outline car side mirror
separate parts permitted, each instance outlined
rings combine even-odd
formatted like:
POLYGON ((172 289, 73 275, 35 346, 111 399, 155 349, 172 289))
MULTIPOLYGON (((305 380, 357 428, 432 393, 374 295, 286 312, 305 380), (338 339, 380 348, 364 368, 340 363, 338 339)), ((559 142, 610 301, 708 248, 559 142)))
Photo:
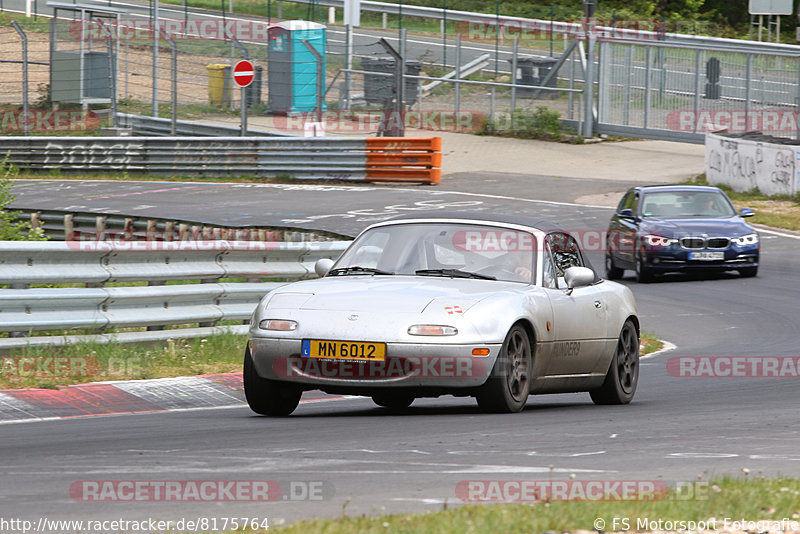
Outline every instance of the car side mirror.
POLYGON ((328 258, 320 258, 315 264, 314 269, 316 274, 320 277, 324 277, 330 270, 334 263, 334 261, 328 258))
POLYGON ((618 214, 619 217, 632 219, 634 216, 633 210, 627 208, 619 211, 618 214))
POLYGON ((755 215, 755 211, 749 208, 741 208, 740 213, 741 217, 751 217, 755 215))
POLYGON ((571 267, 565 270, 564 279, 568 289, 568 294, 571 294, 574 288, 591 285, 595 279, 595 274, 592 269, 585 267, 579 267, 571 267))

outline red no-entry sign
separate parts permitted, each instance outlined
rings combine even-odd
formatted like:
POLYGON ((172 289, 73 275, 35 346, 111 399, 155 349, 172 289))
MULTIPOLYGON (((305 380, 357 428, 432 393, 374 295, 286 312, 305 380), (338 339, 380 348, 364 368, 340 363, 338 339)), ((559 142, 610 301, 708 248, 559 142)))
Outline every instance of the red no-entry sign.
POLYGON ((255 75, 255 69, 253 63, 248 60, 240 60, 234 66, 233 73, 233 77, 236 84, 241 87, 247 87, 253 82, 255 75))

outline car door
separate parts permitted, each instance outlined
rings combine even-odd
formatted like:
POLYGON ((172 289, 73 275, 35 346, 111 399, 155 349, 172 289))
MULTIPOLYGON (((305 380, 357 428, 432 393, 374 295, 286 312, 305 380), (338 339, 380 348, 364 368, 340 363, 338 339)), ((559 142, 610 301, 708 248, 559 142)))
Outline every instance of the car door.
POLYGON ((567 234, 556 232, 548 235, 546 239, 543 275, 543 285, 551 304, 553 320, 551 326, 554 336, 548 352, 549 356, 545 374, 552 376, 581 374, 590 372, 605 343, 607 313, 604 292, 600 284, 575 288, 569 291, 564 280, 564 271, 571 266, 585 266, 582 254, 573 238, 567 234))
POLYGON ((610 222, 607 242, 610 252, 614 257, 616 265, 623 265, 629 268, 633 268, 635 258, 636 238, 638 230, 640 195, 639 190, 630 190, 620 202, 610 222))

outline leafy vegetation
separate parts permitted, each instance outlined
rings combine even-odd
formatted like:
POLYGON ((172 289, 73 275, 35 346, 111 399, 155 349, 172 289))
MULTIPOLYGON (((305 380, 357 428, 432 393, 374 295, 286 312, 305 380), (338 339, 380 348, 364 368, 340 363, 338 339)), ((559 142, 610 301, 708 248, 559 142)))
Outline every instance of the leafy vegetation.
POLYGON ((19 173, 19 169, 8 162, 8 154, 0 164, 0 241, 15 240, 46 240, 42 228, 32 228, 29 222, 20 219, 20 212, 6 209, 7 207, 15 198, 11 191, 12 181, 19 173))
POLYGON ((560 113, 545 106, 538 106, 533 111, 517 107, 510 115, 500 115, 496 120, 487 120, 479 132, 480 135, 494 135, 527 139, 536 139, 554 141, 568 140, 581 143, 583 139, 571 135, 563 127, 559 119, 560 113))

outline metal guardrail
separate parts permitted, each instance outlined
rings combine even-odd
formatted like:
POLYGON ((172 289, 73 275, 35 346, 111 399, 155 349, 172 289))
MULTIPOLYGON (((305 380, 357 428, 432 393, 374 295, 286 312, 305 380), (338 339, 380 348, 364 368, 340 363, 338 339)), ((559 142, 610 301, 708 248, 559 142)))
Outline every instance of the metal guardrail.
MULTIPOLYGON (((316 277, 313 267, 318 258, 337 258, 349 243, 340 241, 309 243, 242 242, 214 241, 147 242, 0 242, 0 283, 9 287, 0 291, 0 332, 10 332, 12 337, 0 339, 0 349, 25 346, 27 341, 19 336, 37 331, 81 329, 102 330, 112 328, 146 327, 160 329, 167 325, 199 324, 202 328, 173 331, 173 336, 208 335, 209 329, 219 321, 244 321, 249 319, 258 301, 269 291, 280 286, 284 282, 255 282, 251 280, 278 278, 291 280, 316 277), (108 282, 148 281, 148 286, 105 286, 108 282), (29 287, 33 284, 74 284, 88 287, 29 287), (202 282, 165 285, 168 280, 202 282), (248 282, 228 282, 228 278, 246 278, 248 282)), ((34 344, 71 342, 73 336, 37 337, 34 344)), ((125 340, 135 341, 138 333, 126 332, 125 340)), ((140 332, 152 338, 152 332, 140 332)))
POLYGON ((347 139, 343 138, 255 137, 78 137, 20 136, 14 137, 0 137, 0 154, 7 154, 6 162, 22 169, 38 170, 57 169, 63 172, 143 172, 151 174, 217 176, 237 175, 261 177, 292 177, 296 178, 380 181, 384 180, 438 183, 440 178, 441 138, 394 138, 388 137, 347 139), (375 156, 382 161, 380 171, 368 164, 375 156))
MULTIPOLYGON (((134 136, 150 136, 169 137, 173 136, 171 119, 144 116, 131 114, 116 113, 118 127, 130 128, 134 136)), ((176 135, 194 137, 200 136, 217 137, 231 137, 239 135, 241 131, 239 127, 216 125, 188 121, 176 120, 176 135)), ((248 136, 267 137, 281 137, 298 138, 298 136, 280 132, 248 129, 248 136)))

